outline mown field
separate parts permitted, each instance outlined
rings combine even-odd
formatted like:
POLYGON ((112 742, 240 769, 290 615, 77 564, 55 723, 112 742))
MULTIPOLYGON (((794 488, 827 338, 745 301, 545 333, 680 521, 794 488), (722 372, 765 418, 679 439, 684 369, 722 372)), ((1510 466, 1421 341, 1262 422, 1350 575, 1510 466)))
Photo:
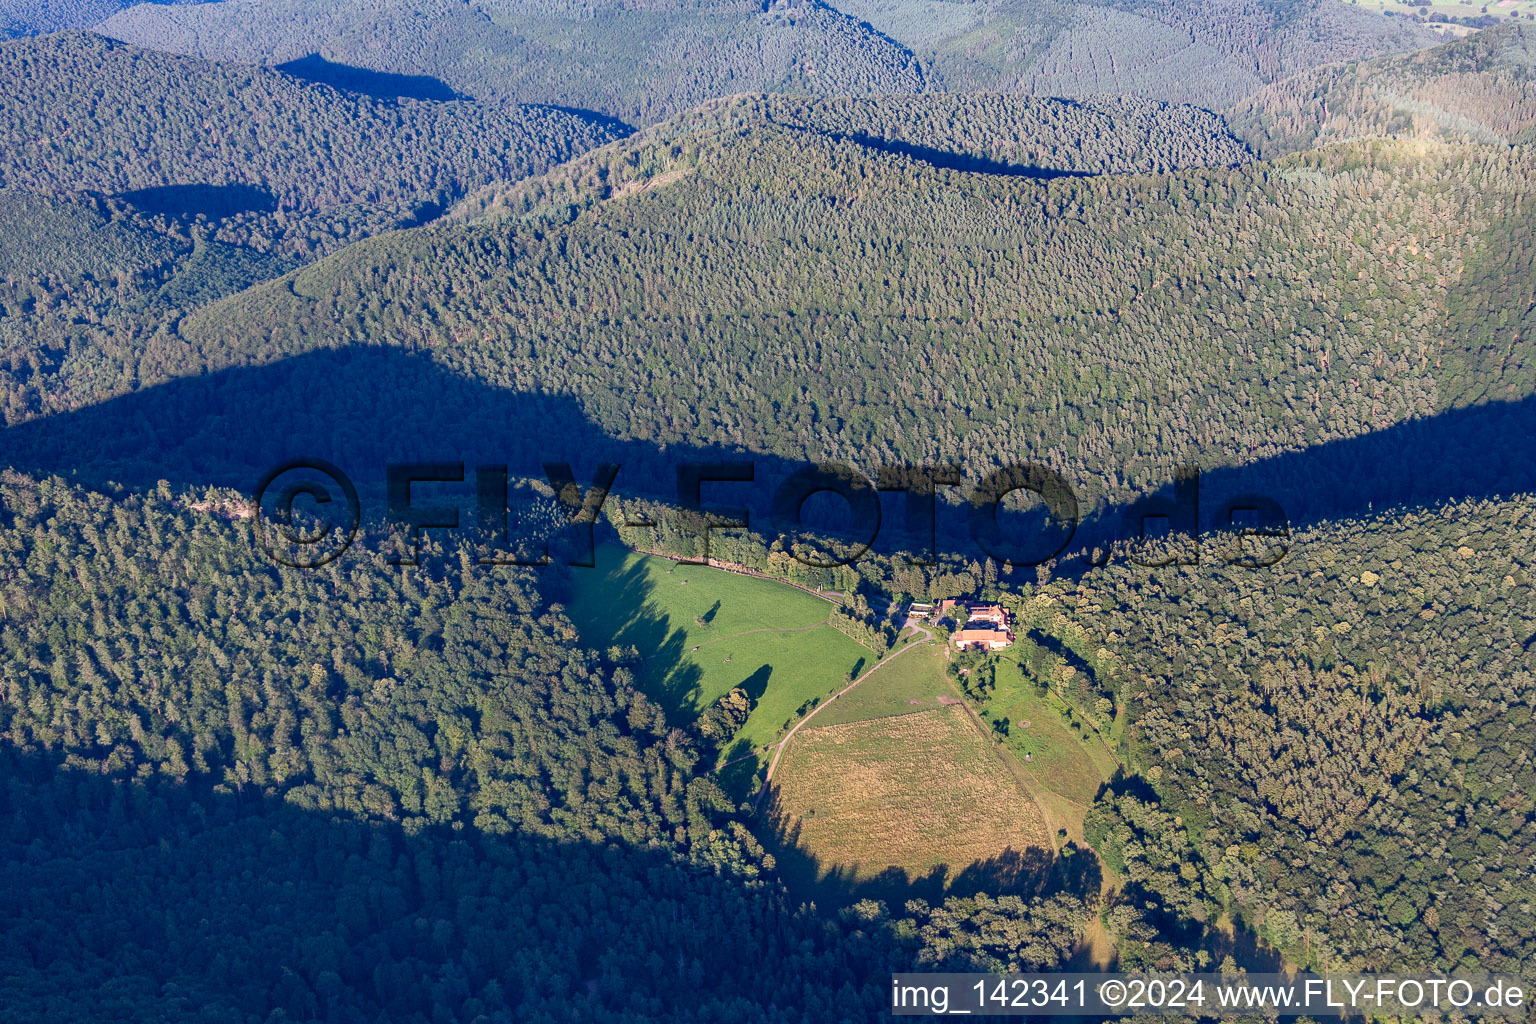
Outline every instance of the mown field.
POLYGON ((915 713, 940 707, 939 695, 955 696, 944 676, 944 649, 934 644, 920 644, 917 649, 904 652, 881 667, 852 690, 823 707, 805 727, 805 731, 853 722, 915 713))
POLYGON ((636 669, 642 689, 679 722, 687 721, 734 687, 743 686, 755 702, 754 710, 726 754, 733 757, 772 742, 805 702, 828 695, 845 685, 851 672, 865 670, 878 656, 826 623, 833 605, 792 587, 704 566, 684 565, 606 545, 598 550, 596 569, 574 569, 575 591, 566 609, 585 644, 596 649, 633 645, 641 656, 636 669))
POLYGON ((1050 851, 1053 846, 1037 807, 1013 778, 989 739, 985 738, 962 706, 950 705, 924 711, 804 729, 789 743, 774 779, 778 789, 774 811, 782 833, 802 856, 801 870, 816 877, 803 879, 812 883, 834 876, 848 883, 890 877, 892 868, 914 881, 945 865, 951 878, 974 864, 1004 857, 1007 852, 1050 851))

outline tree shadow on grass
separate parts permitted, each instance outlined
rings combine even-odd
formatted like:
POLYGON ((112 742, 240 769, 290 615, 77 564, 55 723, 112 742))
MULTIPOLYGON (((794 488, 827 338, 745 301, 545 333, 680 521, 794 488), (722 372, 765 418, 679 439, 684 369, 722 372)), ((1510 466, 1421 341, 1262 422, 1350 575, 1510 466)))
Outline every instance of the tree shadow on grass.
POLYGON ((780 874, 795 895, 822 905, 847 905, 863 899, 879 899, 896 908, 913 898, 937 903, 950 896, 1011 895, 1030 897, 1069 891, 1090 903, 1097 902, 1104 874, 1093 850, 1069 843, 1060 854, 1036 845, 1010 846, 990 857, 961 864, 938 864, 919 874, 894 865, 872 870, 868 865, 831 863, 809 848, 803 839, 803 818, 790 815, 779 801, 779 788, 775 784, 765 801, 759 832, 761 840, 773 850, 780 874))
POLYGON ((599 649, 611 646, 634 646, 641 658, 636 671, 641 689, 661 706, 674 725, 685 726, 696 718, 702 671, 687 659, 687 631, 675 625, 653 597, 655 586, 645 562, 636 558, 616 572, 603 572, 595 577, 580 575, 594 570, 572 569, 577 626, 583 645, 599 649))
POLYGON ((754 709, 758 703, 767 692, 768 684, 773 670, 771 665, 764 664, 756 670, 738 685, 747 693, 754 709))

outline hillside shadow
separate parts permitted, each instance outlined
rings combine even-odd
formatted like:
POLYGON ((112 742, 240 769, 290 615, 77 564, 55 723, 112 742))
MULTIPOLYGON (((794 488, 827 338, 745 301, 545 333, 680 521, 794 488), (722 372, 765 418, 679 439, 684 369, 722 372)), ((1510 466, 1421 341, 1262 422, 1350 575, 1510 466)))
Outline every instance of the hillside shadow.
POLYGON ((836 141, 849 141, 879 151, 920 161, 936 168, 966 172, 981 173, 1045 181, 1062 178, 1092 177, 1090 172, 1069 170, 1011 163, 968 153, 951 151, 907 142, 860 134, 823 133, 836 141))
MULTIPOLYGON (((617 840, 600 844, 556 841, 521 832, 490 837, 472 830, 411 833, 395 824, 309 811, 256 791, 220 792, 207 778, 123 780, 69 767, 58 756, 25 754, 0 746, 0 853, 5 921, 0 970, 7 979, 7 1015, 30 1020, 521 1020, 541 1016, 554 1004, 567 1019, 605 1020, 627 1015, 636 997, 690 1016, 715 1000, 745 999, 769 1005, 780 992, 776 980, 748 972, 687 972, 678 963, 772 963, 786 934, 811 938, 824 926, 796 924, 770 889, 617 840)), ((839 964, 862 984, 880 986, 889 968, 878 956, 839 964)))
MULTIPOLYGON (((754 465, 754 482, 705 483, 700 493, 706 507, 747 506, 754 529, 770 532, 770 497, 777 483, 821 453, 805 452, 803 460, 753 453, 729 446, 671 445, 614 439, 569 396, 497 388, 459 376, 425 355, 375 345, 310 352, 257 367, 237 368, 161 383, 97 405, 16 425, 0 431, 0 462, 28 472, 61 476, 94 488, 220 485, 249 491, 268 468, 297 456, 329 460, 351 476, 369 511, 382 514, 386 463, 442 460, 465 463, 464 483, 432 485, 435 501, 455 499, 468 517, 473 515, 475 466, 508 463, 513 474, 542 478, 545 461, 567 461, 584 487, 598 462, 619 462, 618 491, 676 503, 678 467, 684 463, 746 461, 754 465)), ((1292 529, 1330 518, 1364 516, 1392 504, 1424 504, 1536 491, 1536 397, 1519 401, 1486 403, 1234 467, 1210 468, 1200 478, 1200 522, 1208 532, 1229 507, 1251 493, 1274 499, 1292 529)), ((1089 571, 1092 546, 1125 539, 1126 514, 1141 507, 1139 500, 1106 505, 1079 526, 1057 572, 1089 571)), ((940 537, 950 537, 962 558, 977 559, 959 511, 940 506, 940 537)), ((900 494, 890 494, 877 550, 892 550, 904 521, 900 494)))
POLYGON ((430 101, 444 101, 467 98, 437 78, 426 75, 412 75, 379 71, 330 61, 317 53, 274 66, 275 70, 306 82, 325 85, 340 91, 362 94, 377 99, 408 99, 430 101))
POLYGON ((755 483, 705 483, 701 492, 705 506, 748 504, 756 526, 767 526, 770 488, 800 463, 726 447, 672 446, 613 439, 568 396, 497 388, 460 376, 427 356, 375 345, 316 351, 253 367, 239 367, 161 383, 88 407, 17 424, 0 431, 0 462, 26 472, 60 475, 91 488, 154 487, 161 479, 173 486, 225 486, 250 491, 267 469, 296 457, 327 460, 346 473, 366 499, 364 513, 382 513, 388 463, 463 462, 464 481, 424 486, 413 502, 457 502, 467 527, 475 510, 475 467, 484 464, 508 465, 511 474, 543 480, 545 462, 570 462, 578 484, 586 488, 598 463, 619 463, 617 490, 677 501, 677 468, 686 462, 748 460, 756 465, 755 483))
POLYGON ((835 142, 849 142, 880 152, 904 157, 925 163, 935 168, 1046 181, 1066 177, 1093 177, 1096 173, 1013 163, 967 152, 939 148, 862 133, 844 133, 800 124, 773 122, 782 128, 817 135, 835 142))
MULTIPOLYGON (((1528 440, 1536 434, 1536 397, 1515 401, 1487 402, 1388 427, 1366 435, 1321 444, 1235 466, 1205 469, 1199 477, 1199 525, 1203 534, 1245 527, 1267 528, 1269 515, 1260 508, 1257 523, 1243 515, 1270 498, 1284 514, 1283 523, 1293 530, 1336 519, 1368 517, 1394 506, 1437 506, 1447 502, 1536 493, 1536 450, 1528 440)), ((1092 571, 1092 548, 1134 539, 1126 520, 1142 511, 1144 497, 1108 505, 1082 524, 1063 558, 1062 573, 1092 571)), ((1177 482, 1171 479, 1157 492, 1171 500, 1177 482)))
POLYGON ((279 205, 275 196, 266 187, 237 183, 220 185, 204 184, 183 184, 160 186, 124 192, 117 197, 145 212, 189 222, 201 214, 211 220, 219 220, 242 213, 275 213, 279 205))

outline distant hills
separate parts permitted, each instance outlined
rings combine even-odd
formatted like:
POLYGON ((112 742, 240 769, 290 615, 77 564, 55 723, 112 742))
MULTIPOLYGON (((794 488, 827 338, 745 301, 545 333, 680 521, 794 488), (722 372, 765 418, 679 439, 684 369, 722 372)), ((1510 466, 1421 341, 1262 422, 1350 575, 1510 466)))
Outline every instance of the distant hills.
POLYGON ((556 5, 399 0, 376 4, 319 0, 242 0, 188 7, 137 6, 107 20, 98 31, 139 45, 224 60, 284 62, 319 52, 329 61, 388 73, 432 76, 456 92, 491 102, 547 103, 593 110, 629 121, 651 122, 716 96, 748 91, 786 90, 850 94, 919 92, 925 87, 925 77, 912 53, 854 19, 820 3, 782 0, 766 11, 754 0, 701 4, 604 5, 600 10, 579 11, 556 5))
POLYGON ((811 99, 777 96, 762 99, 763 116, 772 122, 850 139, 956 169, 1048 177, 1114 173, 1149 173, 1199 167, 1234 165, 1250 159, 1245 146, 1228 131, 1221 117, 1197 107, 1115 96, 1081 101, 994 94, 931 94, 918 97, 811 99))
POLYGON ((1286 74, 1327 62, 1425 46, 1436 38, 1419 26, 1337 3, 1296 0, 1268 4, 1238 0, 1174 0, 1168 3, 1007 0, 990 4, 950 0, 845 0, 839 8, 872 25, 918 54, 936 87, 958 91, 980 88, 1042 95, 1073 96, 1119 93, 1220 108, 1286 74))
POLYGON ((134 5, 135 0, 0 0, 0 38, 9 38, 91 27, 117 12, 134 5))
POLYGON ((0 44, 0 186, 38 191, 120 194, 159 213, 263 222, 250 230, 274 243, 296 231, 307 234, 316 224, 298 228, 292 218, 327 215, 326 233, 347 236, 406 223, 479 185, 522 177, 618 136, 613 127, 569 112, 533 107, 494 109, 467 102, 385 101, 306 82, 270 69, 227 64, 138 49, 85 33, 72 33, 0 44))
POLYGON ((1234 129, 1264 155, 1290 153, 1344 139, 1376 136, 1425 137, 1509 145, 1536 142, 1536 104, 1531 103, 1536 82, 1536 32, 1519 23, 1506 23, 1430 50, 1324 67, 1273 84, 1245 100, 1229 113, 1234 129))
POLYGON ((277 71, 138 49, 97 36, 76 32, 0 43, 0 204, 7 216, 0 240, 0 378, 5 378, 5 418, 22 417, 124 387, 123 362, 161 322, 377 232, 422 222, 475 189, 539 172, 623 134, 621 125, 546 107, 492 108, 461 101, 384 100, 305 81, 277 71))
POLYGON ((856 0, 833 6, 812 0, 747 0, 630 2, 405 0, 365 3, 354 0, 228 0, 196 5, 139 4, 106 18, 97 30, 137 45, 224 60, 282 63, 319 55, 326 61, 394 75, 434 77, 446 89, 487 101, 548 103, 593 110, 635 123, 651 123, 716 96, 760 91, 855 95, 980 90, 1069 97, 1117 93, 1218 108, 1230 105, 1280 78, 1324 63, 1424 47, 1439 38, 1422 26, 1326 0, 1137 2, 856 0))

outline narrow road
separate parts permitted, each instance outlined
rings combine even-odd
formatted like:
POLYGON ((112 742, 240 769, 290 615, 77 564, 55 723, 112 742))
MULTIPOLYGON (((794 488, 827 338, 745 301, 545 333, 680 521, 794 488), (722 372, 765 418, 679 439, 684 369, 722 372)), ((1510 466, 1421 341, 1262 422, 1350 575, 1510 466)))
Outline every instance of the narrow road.
POLYGON ((754 807, 758 808, 769 790, 771 780, 785 748, 794 735, 812 719, 819 711, 857 686, 888 662, 913 648, 934 641, 931 631, 921 626, 914 625, 908 620, 903 627, 909 626, 923 638, 908 643, 883 658, 863 674, 827 700, 820 703, 798 722, 789 731, 773 748, 774 754, 760 789, 758 798, 754 807))
POLYGON ((716 773, 736 763, 757 757, 762 751, 756 750, 752 750, 747 753, 739 756, 721 764, 712 769, 711 774, 716 773))

